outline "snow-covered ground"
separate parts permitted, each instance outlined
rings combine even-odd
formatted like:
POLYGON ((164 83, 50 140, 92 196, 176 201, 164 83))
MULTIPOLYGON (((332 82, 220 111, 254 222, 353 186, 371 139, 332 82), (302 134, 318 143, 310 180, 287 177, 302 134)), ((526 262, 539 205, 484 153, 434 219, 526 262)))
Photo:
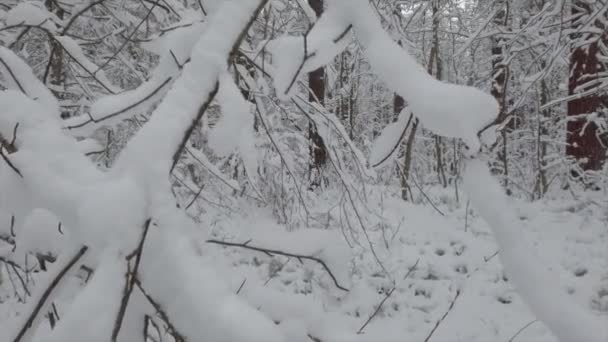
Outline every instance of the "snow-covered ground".
MULTIPOLYGON (((339 284, 350 291, 340 290, 319 263, 285 256, 269 256, 260 252, 200 242, 204 263, 211 266, 228 279, 235 292, 277 322, 290 340, 353 341, 425 341, 438 322, 442 320, 429 341, 513 341, 552 342, 557 341, 530 312, 504 274, 498 250, 491 231, 471 206, 466 214, 466 199, 457 205, 444 191, 430 192, 445 217, 427 205, 405 203, 391 194, 382 196, 377 213, 371 208, 365 221, 378 223, 366 228, 376 256, 361 231, 352 233, 339 227, 299 229, 288 232, 265 211, 253 207, 238 214, 209 213, 200 220, 214 239, 279 250, 295 254, 310 255, 325 261, 339 284), (382 301, 382 307, 358 335, 362 327, 382 301)), ((531 203, 514 201, 525 236, 520 237, 534 247, 534 251, 543 264, 559 275, 560 283, 553 285, 573 297, 578 304, 608 323, 608 219, 606 209, 590 201, 585 204, 578 202, 550 201, 531 203)), ((22 305, 17 303, 5 268, 3 268, 0 301, 0 331, 8 329, 9 316, 18 314, 22 305)), ((329 212, 330 223, 339 212, 329 212)))
MULTIPOLYGON (((213 251, 204 260, 230 279, 235 291, 243 284, 240 292, 256 307, 271 316, 301 320, 309 333, 320 338, 341 335, 350 341, 392 288, 396 288, 358 338, 365 340, 401 340, 423 341, 448 309, 457 292, 461 292, 450 312, 434 333, 431 341, 507 341, 534 318, 513 289, 504 275, 493 237, 486 224, 476 216, 474 208, 465 213, 466 204, 439 203, 445 218, 428 206, 407 204, 388 196, 383 201, 385 224, 370 228, 369 233, 381 266, 360 238, 361 246, 354 244, 352 250, 336 231, 308 233, 304 229, 288 233, 263 211, 253 209, 249 214, 230 218, 214 216, 204 218, 217 238, 235 242, 244 242, 252 238, 250 245, 277 248, 297 254, 315 253, 328 262, 340 282, 351 290, 347 293, 337 289, 321 267, 307 261, 302 265, 298 260, 281 256, 272 258, 261 253, 204 244, 203 248, 213 251)), ((605 210, 593 204, 582 206, 560 202, 516 203, 525 235, 524 239, 531 243, 542 262, 559 274, 561 284, 554 284, 575 298, 580 305, 608 319, 608 227, 605 210)), ((556 341, 537 321, 520 333, 514 341, 556 341)), ((15 305, 10 305, 12 290, 5 274, 0 318, 14 313, 15 305)))
MULTIPOLYGON (((398 229, 382 233, 377 229, 372 235, 376 253, 390 277, 383 271, 369 251, 354 247, 352 258, 343 264, 352 274, 350 292, 346 294, 334 287, 319 267, 310 267, 314 272, 311 282, 306 275, 308 268, 299 267, 297 260, 272 259, 259 254, 232 250, 218 251, 218 263, 223 262, 225 271, 230 274, 235 290, 246 279, 242 292, 247 293, 247 288, 264 286, 293 296, 294 311, 307 311, 298 305, 297 296, 313 296, 318 304, 316 310, 327 312, 326 318, 319 318, 312 312, 307 318, 321 336, 332 336, 324 328, 335 333, 356 333, 395 285, 395 291, 384 303, 381 310, 357 338, 368 341, 424 341, 447 310, 457 293, 461 292, 449 314, 439 326, 430 341, 557 341, 541 323, 537 322, 515 291, 504 274, 494 239, 488 227, 471 209, 467 216, 464 205, 451 209, 443 205, 444 218, 428 206, 412 205, 388 197, 384 202, 387 225, 398 229), (526 328, 514 338, 518 331, 529 324, 526 328), (403 280, 416 263, 415 269, 403 280), (333 316, 339 317, 336 323, 332 321, 333 316)), ((542 262, 559 274, 560 284, 552 284, 573 296, 580 305, 599 315, 608 323, 608 226, 605 209, 591 205, 574 211, 575 207, 553 202, 519 204, 520 222, 526 232, 523 238, 531 243, 542 262)), ((259 229, 271 234, 273 225, 269 218, 257 214, 235 221, 240 230, 259 229)), ((273 300, 270 293, 265 301, 259 298, 253 300, 260 306, 284 306, 283 297, 273 300)), ((343 340, 353 340, 351 335, 343 340)))

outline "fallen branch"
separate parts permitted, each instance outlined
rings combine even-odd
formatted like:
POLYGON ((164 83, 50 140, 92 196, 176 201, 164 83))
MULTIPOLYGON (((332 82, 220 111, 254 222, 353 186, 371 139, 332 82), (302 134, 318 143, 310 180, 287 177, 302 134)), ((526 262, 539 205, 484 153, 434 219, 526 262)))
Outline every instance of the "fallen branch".
POLYGON ((237 247, 255 251, 263 253, 271 257, 275 255, 279 255, 296 258, 301 262, 304 260, 308 260, 313 261, 321 265, 324 269, 329 275, 337 288, 348 293, 348 289, 340 285, 336 278, 327 265, 324 261, 318 258, 312 256, 295 254, 278 250, 248 245, 252 241, 250 240, 243 243, 236 243, 211 239, 210 239, 205 242, 209 243, 232 247, 237 247))

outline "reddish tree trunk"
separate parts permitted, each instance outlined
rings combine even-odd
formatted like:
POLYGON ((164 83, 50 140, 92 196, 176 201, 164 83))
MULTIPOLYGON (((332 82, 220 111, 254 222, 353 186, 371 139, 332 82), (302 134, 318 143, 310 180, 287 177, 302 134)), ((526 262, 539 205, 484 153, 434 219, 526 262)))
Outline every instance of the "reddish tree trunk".
MULTIPOLYGON (((606 158, 606 146, 602 144, 598 135, 598 128, 596 124, 585 119, 584 115, 596 112, 604 106, 608 106, 608 94, 600 92, 588 96, 568 101, 567 145, 566 154, 575 158, 584 170, 597 170, 601 169, 606 158)), ((604 31, 603 36, 598 38, 595 42, 585 46, 577 46, 572 52, 570 60, 569 96, 585 90, 582 85, 598 77, 598 73, 607 71, 605 67, 600 63, 599 56, 598 40, 602 39, 608 43, 608 33, 604 31)), ((591 7, 583 1, 577 1, 572 10, 572 15, 578 15, 583 11, 591 12, 591 7)), ((599 21, 595 24, 601 29, 605 29, 599 21)), ((581 36, 577 35, 572 37, 573 41, 578 40, 581 36)))

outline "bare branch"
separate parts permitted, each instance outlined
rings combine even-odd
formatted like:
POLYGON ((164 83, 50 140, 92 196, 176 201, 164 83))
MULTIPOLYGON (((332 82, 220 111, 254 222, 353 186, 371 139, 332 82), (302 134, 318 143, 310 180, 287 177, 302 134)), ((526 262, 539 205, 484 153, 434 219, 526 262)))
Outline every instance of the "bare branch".
POLYGON ((250 240, 243 243, 236 243, 211 239, 210 239, 205 242, 231 247, 237 247, 255 251, 263 253, 269 256, 279 255, 296 258, 300 261, 304 260, 308 260, 313 261, 321 265, 324 269, 329 275, 337 288, 348 293, 348 289, 340 285, 336 278, 327 265, 322 259, 316 257, 305 255, 295 254, 274 249, 270 249, 262 247, 253 246, 249 244, 252 241, 250 240))
POLYGON ((137 276, 143 250, 144 244, 149 228, 152 219, 147 219, 144 225, 141 238, 137 247, 132 253, 127 256, 127 272, 125 275, 125 285, 123 289, 123 294, 111 337, 111 341, 114 342, 117 340, 131 295, 135 285, 135 280, 137 276), (129 262, 135 256, 135 262, 132 271, 129 262))
POLYGON ((138 278, 135 278, 135 284, 144 296, 148 301, 154 308, 163 321, 167 324, 168 332, 172 335, 176 342, 186 342, 187 340, 175 327, 170 318, 166 312, 159 303, 155 300, 146 292, 138 278))
POLYGON ((428 342, 431 338, 436 330, 445 319, 449 313, 454 307, 455 303, 459 296, 460 296, 461 292, 460 290, 457 290, 456 294, 453 300, 452 300, 448 309, 443 315, 436 323, 432 330, 430 331, 429 335, 425 338, 424 342, 428 342))
POLYGON ((53 291, 58 285, 61 280, 67 273, 84 255, 88 249, 88 246, 83 246, 76 254, 59 272, 51 282, 44 292, 23 326, 18 333, 13 342, 20 342, 24 337, 29 328, 31 328, 33 323, 40 312, 53 291))

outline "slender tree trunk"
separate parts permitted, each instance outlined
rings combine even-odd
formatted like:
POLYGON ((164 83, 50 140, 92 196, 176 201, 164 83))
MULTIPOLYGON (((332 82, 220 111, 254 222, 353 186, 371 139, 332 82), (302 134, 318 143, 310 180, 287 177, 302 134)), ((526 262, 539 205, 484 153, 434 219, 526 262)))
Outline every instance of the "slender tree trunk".
POLYGON ((405 147, 403 173, 401 176, 402 200, 408 201, 409 196, 408 195, 408 190, 411 196, 411 190, 408 181, 411 169, 412 155, 413 147, 417 130, 418 124, 418 118, 416 118, 413 123, 411 130, 405 143, 405 147))
MULTIPOLYGON (((548 132, 545 123, 551 116, 550 110, 543 110, 538 114, 537 131, 537 178, 535 188, 535 192, 538 199, 542 198, 546 192, 548 187, 548 181, 546 173, 546 162, 545 158, 547 153, 547 143, 544 138, 548 136, 548 132)), ((540 102, 541 106, 548 102, 548 96, 549 90, 545 80, 541 80, 540 87, 540 102)), ((542 63, 540 68, 544 68, 544 63, 542 63)))
MULTIPOLYGON (((439 12, 440 0, 434 0, 432 4, 432 26, 433 38, 428 70, 429 74, 434 75, 439 80, 443 80, 443 67, 441 57, 439 51, 440 47, 439 42, 439 36, 440 16, 439 12), (433 63, 435 66, 435 71, 433 74, 433 63)), ((444 188, 447 187, 447 179, 445 173, 443 153, 443 142, 440 136, 435 135, 435 147, 437 167, 437 174, 439 183, 443 185, 444 188)))
MULTIPOLYGON (((608 106, 608 94, 599 92, 588 96, 568 101, 567 145, 566 154, 576 159, 583 170, 597 170, 601 169, 606 158, 607 149, 598 136, 598 128, 596 124, 585 119, 584 115, 598 112, 602 106, 608 106)), ((600 39, 608 45, 608 33, 605 26, 598 19, 595 23, 597 29, 602 30, 602 36, 587 45, 575 47, 572 51, 570 59, 569 94, 572 95, 585 89, 584 84, 598 77, 598 73, 606 72, 606 67, 600 60, 601 52, 599 48, 600 39)), ((573 1, 572 14, 574 16, 591 12, 591 5, 583 0, 573 1)), ((578 34, 573 34, 571 38, 573 42, 580 41, 583 37, 578 34)), ((577 29, 579 24, 575 23, 573 29, 577 29)), ((574 170, 573 175, 579 176, 574 170)))
MULTIPOLYGON (((63 94, 60 90, 65 88, 65 83, 66 77, 64 63, 64 51, 61 45, 56 41, 50 38, 50 50, 49 63, 46 71, 45 72, 45 82, 47 82, 51 85, 50 88, 54 95, 59 99, 63 99, 63 94)), ((64 19, 65 14, 62 8, 56 5, 55 1, 51 0, 46 0, 45 5, 49 12, 53 13, 60 19, 64 19)), ((62 117, 66 117, 70 114, 67 112, 62 113, 62 117)))
MULTIPOLYGON (((442 76, 442 65, 439 53, 439 39, 438 35, 439 27, 439 0, 432 0, 432 16, 433 40, 429 54, 429 60, 427 66, 427 72, 431 75, 435 75, 439 80, 442 76)), ((407 190, 409 189, 408 180, 411 166, 413 146, 418 125, 418 118, 414 122, 406 143, 404 158, 403 174, 401 177, 402 199, 408 201, 407 190)), ((447 187, 447 181, 445 181, 445 174, 441 149, 442 141, 436 137, 435 140, 435 146, 437 154, 437 170, 440 183, 447 187)), ((395 110, 397 108, 397 104, 401 105, 401 98, 395 96, 394 103, 395 110)))
MULTIPOLYGON (((411 166, 413 143, 414 145, 416 131, 417 131, 418 120, 416 117, 407 139, 404 143, 403 170, 402 174, 400 176, 401 196, 403 200, 408 201, 411 196, 411 189, 408 182, 411 166)), ((397 121, 400 113, 405 107, 405 101, 403 97, 395 93, 393 97, 393 122, 397 121)), ((402 46, 401 41, 399 41, 399 46, 402 46)))
MULTIPOLYGON (((321 172, 327 161, 327 150, 322 138, 319 134, 316 126, 311 122, 309 125, 309 136, 310 142, 309 146, 310 158, 309 168, 310 172, 311 188, 315 188, 321 185, 321 172)), ((309 101, 314 101, 318 100, 321 105, 323 105, 325 101, 325 69, 322 67, 309 73, 308 78, 309 86, 312 92, 309 96, 309 101)), ((323 0, 309 0, 309 4, 319 18, 323 12, 323 0)))
MULTIPOLYGON (((502 45, 503 39, 496 35, 492 40, 492 46, 491 50, 492 58, 493 76, 491 94, 495 97, 499 104, 500 109, 499 114, 499 122, 506 120, 506 97, 509 71, 508 66, 504 64, 503 49, 502 45)), ((510 194, 509 185, 508 142, 508 130, 512 128, 513 120, 510 123, 506 124, 500 132, 502 141, 502 150, 498 153, 498 157, 502 164, 503 172, 503 184, 508 194, 510 194)), ((500 10, 494 19, 494 24, 498 26, 506 27, 508 22, 509 14, 509 4, 507 0, 503 0, 496 3, 500 10)))

